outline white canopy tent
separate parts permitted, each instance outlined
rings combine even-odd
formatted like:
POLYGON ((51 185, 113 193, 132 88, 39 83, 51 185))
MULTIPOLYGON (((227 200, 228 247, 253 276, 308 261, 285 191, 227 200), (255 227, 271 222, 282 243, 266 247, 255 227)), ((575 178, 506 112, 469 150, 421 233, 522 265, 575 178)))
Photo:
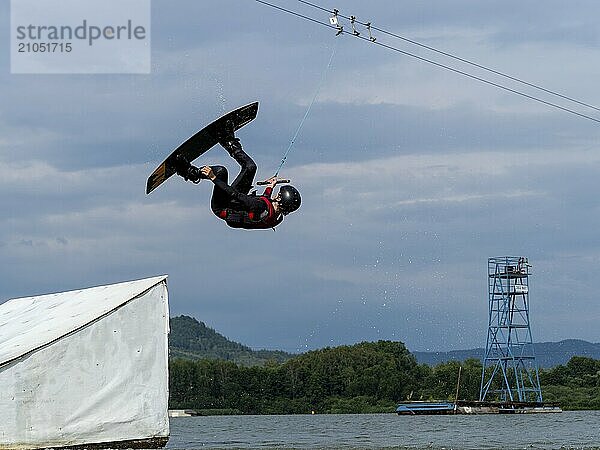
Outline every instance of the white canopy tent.
POLYGON ((160 276, 140 280, 62 293, 15 299, 0 305, 0 449, 27 449, 74 446, 97 447, 156 447, 165 445, 169 435, 168 408, 168 338, 169 326, 167 276, 160 276))

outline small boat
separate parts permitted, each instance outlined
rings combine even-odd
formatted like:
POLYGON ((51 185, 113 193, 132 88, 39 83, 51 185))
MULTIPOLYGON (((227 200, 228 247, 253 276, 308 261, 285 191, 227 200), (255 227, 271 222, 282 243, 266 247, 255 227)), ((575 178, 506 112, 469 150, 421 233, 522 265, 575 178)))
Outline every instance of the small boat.
POLYGON ((399 404, 396 409, 397 415, 431 415, 454 414, 456 411, 456 407, 455 403, 446 401, 431 402, 425 401, 412 401, 399 404))

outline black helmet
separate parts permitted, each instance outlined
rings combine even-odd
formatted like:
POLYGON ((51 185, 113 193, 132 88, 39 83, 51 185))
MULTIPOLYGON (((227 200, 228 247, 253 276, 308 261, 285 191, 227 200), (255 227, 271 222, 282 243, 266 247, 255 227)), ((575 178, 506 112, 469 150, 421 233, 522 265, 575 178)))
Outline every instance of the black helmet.
POLYGON ((280 188, 279 193, 280 198, 279 202, 280 209, 283 214, 286 215, 296 210, 300 207, 301 203, 301 197, 299 191, 291 185, 285 185, 280 188))

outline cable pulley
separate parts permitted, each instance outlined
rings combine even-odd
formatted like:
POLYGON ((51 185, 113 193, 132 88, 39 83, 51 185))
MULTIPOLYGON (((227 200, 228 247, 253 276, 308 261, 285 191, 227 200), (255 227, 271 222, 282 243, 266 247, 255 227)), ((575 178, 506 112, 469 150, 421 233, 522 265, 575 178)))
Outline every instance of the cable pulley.
POLYGON ((330 24, 336 27, 338 31, 337 30, 336 36, 338 36, 343 33, 343 27, 339 25, 338 14, 339 11, 336 9, 334 9, 332 14, 333 14, 330 18, 330 24))
POLYGON ((371 28, 371 24, 369 21, 366 25, 369 37, 369 39, 371 42, 375 42, 376 40, 376 38, 372 36, 371 28))
POLYGON ((356 20, 355 16, 351 16, 351 24, 353 32, 353 35, 358 37, 359 35, 360 37, 360 33, 356 30, 355 26, 355 22, 356 20))

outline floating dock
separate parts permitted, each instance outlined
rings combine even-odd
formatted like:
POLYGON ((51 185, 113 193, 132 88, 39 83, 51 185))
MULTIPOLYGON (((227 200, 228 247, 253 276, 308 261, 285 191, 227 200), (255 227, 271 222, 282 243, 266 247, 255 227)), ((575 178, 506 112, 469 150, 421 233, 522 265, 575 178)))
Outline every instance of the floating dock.
POLYGON ((189 417, 202 415, 200 413, 194 410, 190 409, 176 409, 174 410, 168 410, 168 413, 169 417, 173 418, 178 417, 189 417))
POLYGON ((440 401, 417 401, 400 403, 395 410, 398 415, 440 415, 463 414, 528 414, 551 413, 559 413, 563 411, 558 404, 554 403, 520 402, 494 402, 464 401, 460 400, 456 402, 440 401))
POLYGON ((412 402, 407 402, 399 404, 396 409, 397 415, 440 415, 455 414, 456 404, 452 402, 442 401, 438 402, 414 401, 412 402))

